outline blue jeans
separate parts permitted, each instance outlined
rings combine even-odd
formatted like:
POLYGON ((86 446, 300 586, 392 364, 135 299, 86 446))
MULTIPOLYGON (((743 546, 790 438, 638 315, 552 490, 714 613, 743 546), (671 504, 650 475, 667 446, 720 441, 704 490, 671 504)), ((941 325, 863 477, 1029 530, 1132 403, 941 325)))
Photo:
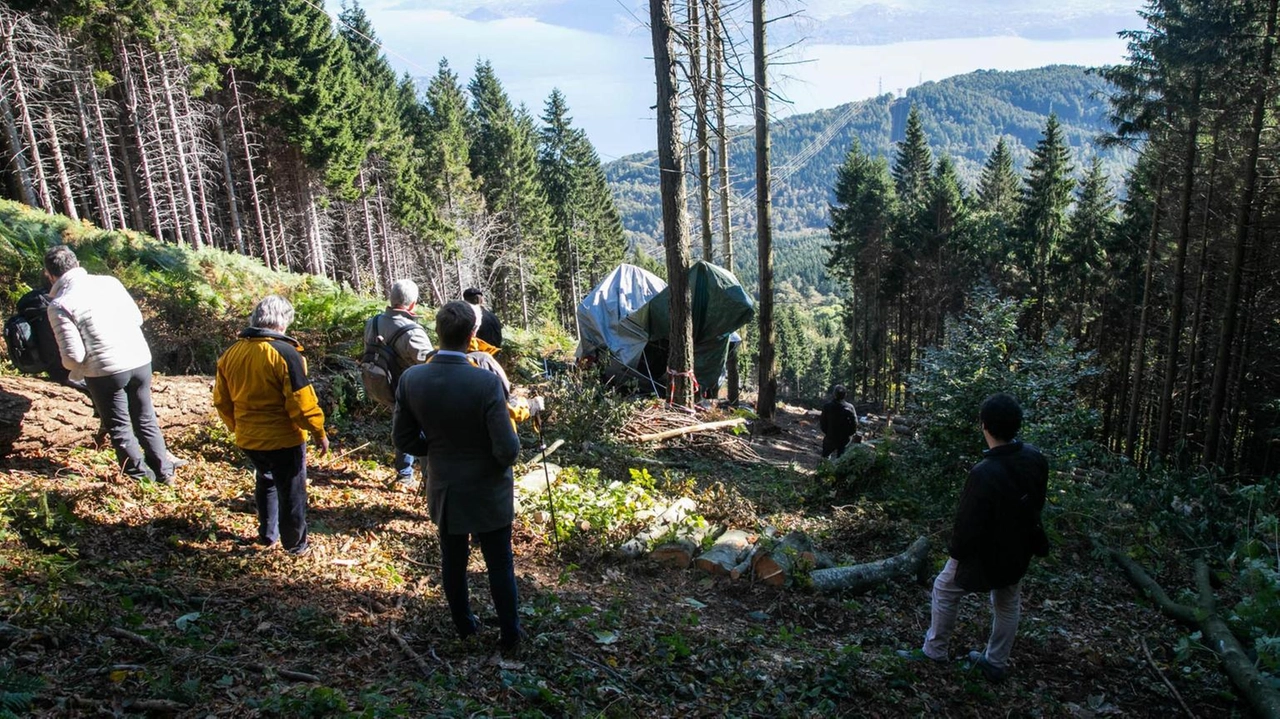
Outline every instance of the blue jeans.
POLYGON ((163 437, 159 428, 151 396, 151 363, 133 369, 102 377, 89 377, 85 379, 86 388, 114 448, 118 462, 125 474, 136 479, 168 481, 174 472, 163 437))
MULTIPOLYGON (((508 525, 499 529, 473 535, 481 549, 488 573, 490 591, 499 622, 500 642, 505 645, 514 645, 520 639, 520 625, 517 611, 518 597, 511 542, 512 526, 508 525)), ((470 547, 468 534, 450 534, 442 530, 439 534, 441 549, 442 584, 453 622, 460 636, 465 637, 475 633, 478 628, 477 620, 471 612, 466 572, 470 547)))
POLYGON ((400 481, 411 481, 413 478, 413 466, 415 459, 413 455, 396 451, 394 461, 394 467, 400 481))
POLYGON ((297 554, 307 548, 306 502, 306 480, 305 443, 294 447, 275 450, 244 450, 256 469, 255 501, 259 523, 259 542, 270 545, 279 539, 286 550, 297 554))

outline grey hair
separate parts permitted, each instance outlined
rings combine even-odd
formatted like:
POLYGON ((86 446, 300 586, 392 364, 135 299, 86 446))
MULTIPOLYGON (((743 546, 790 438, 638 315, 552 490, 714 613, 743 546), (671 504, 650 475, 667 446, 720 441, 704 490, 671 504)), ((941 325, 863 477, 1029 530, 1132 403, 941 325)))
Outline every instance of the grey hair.
POLYGON ((79 262, 73 250, 65 244, 60 244, 47 249, 43 261, 46 271, 56 279, 72 269, 79 267, 79 262))
POLYGON ((249 326, 256 328, 267 329, 285 332, 295 317, 294 307, 284 298, 273 294, 265 297, 256 305, 249 318, 249 326))
POLYGON ((419 298, 419 289, 414 281, 407 279, 402 279, 394 282, 389 291, 389 301, 392 307, 401 308, 407 308, 408 306, 417 302, 419 298))

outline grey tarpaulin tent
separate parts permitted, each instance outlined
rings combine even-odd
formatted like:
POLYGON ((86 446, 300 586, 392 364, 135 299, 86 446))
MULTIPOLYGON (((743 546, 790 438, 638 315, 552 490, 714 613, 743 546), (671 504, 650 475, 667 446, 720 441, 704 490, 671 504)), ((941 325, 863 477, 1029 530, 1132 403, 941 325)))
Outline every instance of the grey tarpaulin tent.
MULTIPOLYGON (((599 356, 607 351, 615 360, 661 386, 665 386, 666 350, 669 332, 669 295, 661 279, 637 267, 622 264, 581 302, 577 311, 582 337, 578 350, 578 357, 599 356)), ((689 267, 689 278, 692 306, 695 375, 704 392, 719 386, 730 342, 738 340, 734 332, 754 317, 754 304, 733 274, 719 267, 700 261, 689 267)))
POLYGON ((625 318, 640 308, 666 288, 666 283, 655 275, 634 265, 622 264, 602 280, 579 304, 576 311, 580 334, 580 342, 576 352, 577 358, 594 357, 609 354, 624 365, 634 368, 640 361, 649 339, 647 329, 625 322, 625 318))

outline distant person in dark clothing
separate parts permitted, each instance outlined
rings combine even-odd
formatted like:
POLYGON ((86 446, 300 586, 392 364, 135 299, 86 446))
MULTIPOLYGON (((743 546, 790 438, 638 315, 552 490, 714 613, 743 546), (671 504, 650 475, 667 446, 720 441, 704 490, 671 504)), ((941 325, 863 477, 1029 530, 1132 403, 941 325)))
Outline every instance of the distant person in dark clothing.
POLYGON ((857 435, 858 419, 854 407, 845 400, 846 390, 843 385, 836 385, 832 391, 832 399, 824 405, 820 419, 820 428, 824 435, 821 457, 825 459, 834 454, 834 458, 839 458, 847 447, 851 439, 857 435))
POLYGON ((1047 556, 1049 547, 1041 522, 1041 512, 1046 499, 1048 463, 1038 449, 1017 439, 1023 412, 1014 397, 1000 392, 985 400, 980 411, 981 427, 988 447, 981 462, 970 471, 960 501, 949 546, 950 557, 934 582, 932 596, 932 620, 922 648, 923 657, 940 663, 948 659, 948 644, 955 626, 961 598, 968 592, 988 592, 992 606, 993 624, 985 651, 970 651, 968 660, 990 681, 1002 681, 1007 675, 1009 657, 1020 618, 1020 584, 1033 555, 1047 556))
POLYGON ((475 338, 484 342, 495 348, 501 348, 503 343, 502 324, 496 315, 485 306, 483 292, 477 288, 469 288, 464 291, 463 298, 467 303, 480 307, 481 315, 480 327, 475 334, 475 338))

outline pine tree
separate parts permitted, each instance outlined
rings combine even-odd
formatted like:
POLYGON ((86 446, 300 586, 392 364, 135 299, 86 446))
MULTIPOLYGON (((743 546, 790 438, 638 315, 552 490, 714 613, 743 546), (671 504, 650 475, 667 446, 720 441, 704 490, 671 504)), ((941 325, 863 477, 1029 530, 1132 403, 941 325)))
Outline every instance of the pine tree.
POLYGON ((1014 217, 1018 205, 1020 180, 1015 170, 1013 158, 1005 139, 1002 135, 984 165, 976 194, 976 209, 1005 217, 1014 217))
POLYGON ((1042 337, 1046 319, 1049 315, 1047 304, 1053 302, 1060 280, 1051 272, 1057 265, 1067 225, 1067 210, 1071 203, 1074 186, 1069 151, 1056 115, 1050 115, 1041 139, 1037 144, 1030 163, 1021 198, 1020 235, 1017 253, 1021 266, 1030 268, 1028 295, 1036 301, 1031 313, 1031 336, 1036 338, 1042 337))
POLYGON ((1091 318, 1086 314, 1108 269, 1105 249, 1115 229, 1115 206, 1114 197, 1100 159, 1095 156, 1084 178, 1080 181, 1078 195, 1060 256, 1061 265, 1055 273, 1063 279, 1064 300, 1071 338, 1081 340, 1091 318))
POLYGON ((912 105, 907 118, 904 141, 897 143, 893 171, 896 193, 905 217, 914 217, 927 201, 929 180, 933 169, 933 159, 923 127, 922 120, 917 106, 912 105))

